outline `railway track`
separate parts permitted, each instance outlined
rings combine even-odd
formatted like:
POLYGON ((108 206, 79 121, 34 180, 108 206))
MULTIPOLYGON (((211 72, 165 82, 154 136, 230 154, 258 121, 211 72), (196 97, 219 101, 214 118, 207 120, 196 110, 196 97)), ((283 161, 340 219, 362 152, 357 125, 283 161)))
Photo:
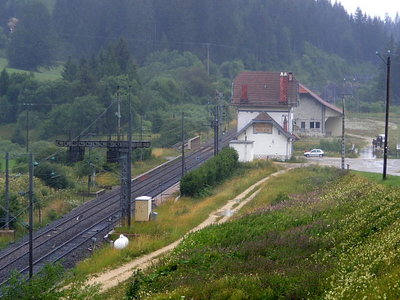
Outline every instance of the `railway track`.
MULTIPOLYGON (((66 268, 73 267, 76 262, 89 255, 94 243, 101 243, 105 235, 116 226, 120 218, 120 188, 115 189, 76 208, 58 220, 41 229, 34 233, 33 242, 33 272, 35 273, 42 269, 45 264, 61 261, 66 268)), ((132 180, 132 199, 142 195, 154 197, 178 182, 181 177, 181 156, 137 177, 132 180)), ((28 237, 24 237, 20 242, 14 244, 0 252, 0 287, 7 283, 11 271, 16 270, 23 274, 27 274, 29 270, 29 246, 28 237)), ((213 143, 207 143, 198 150, 185 156, 185 170, 189 171, 196 168, 213 156, 213 143)), ((231 133, 223 137, 222 144, 226 145, 236 134, 231 133)))

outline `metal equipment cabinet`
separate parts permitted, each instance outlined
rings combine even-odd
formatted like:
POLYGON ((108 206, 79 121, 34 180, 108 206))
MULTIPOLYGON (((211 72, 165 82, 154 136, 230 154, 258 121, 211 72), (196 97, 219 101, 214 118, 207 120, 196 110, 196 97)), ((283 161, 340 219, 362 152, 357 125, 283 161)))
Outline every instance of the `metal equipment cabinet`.
POLYGON ((149 221, 151 212, 152 210, 152 198, 148 196, 140 196, 135 199, 135 221, 149 221))

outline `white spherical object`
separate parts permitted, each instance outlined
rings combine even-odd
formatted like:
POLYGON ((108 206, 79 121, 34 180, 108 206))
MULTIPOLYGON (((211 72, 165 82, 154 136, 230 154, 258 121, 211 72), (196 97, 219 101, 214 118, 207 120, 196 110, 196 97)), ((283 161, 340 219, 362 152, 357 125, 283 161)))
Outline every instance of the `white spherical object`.
POLYGON ((122 249, 126 247, 129 243, 129 241, 127 237, 126 237, 122 234, 121 234, 118 239, 114 241, 114 248, 118 249, 122 249))

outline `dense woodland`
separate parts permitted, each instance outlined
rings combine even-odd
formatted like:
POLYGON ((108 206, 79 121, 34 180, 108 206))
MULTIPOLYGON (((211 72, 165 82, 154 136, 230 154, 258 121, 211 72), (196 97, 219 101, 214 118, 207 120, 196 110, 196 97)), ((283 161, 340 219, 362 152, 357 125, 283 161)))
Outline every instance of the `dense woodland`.
MULTIPOLYGON (((116 133, 116 120, 112 122, 118 100, 126 107, 129 93, 132 97, 136 131, 142 119, 148 132, 161 133, 160 145, 175 144, 180 135, 173 129, 179 127, 179 112, 186 111, 186 136, 205 129, 210 123, 207 104, 213 102, 215 89, 225 93, 225 101, 229 101, 231 80, 240 70, 292 70, 300 81, 320 93, 328 100, 333 102, 342 94, 351 92, 352 96, 348 102, 349 108, 364 111, 379 111, 384 107, 386 67, 375 52, 379 49, 385 57, 387 49, 391 49, 393 83, 399 76, 397 52, 400 35, 400 20, 372 18, 364 14, 360 9, 349 15, 340 3, 323 0, 228 0, 224 1, 206 0, 122 0, 117 3, 106 0, 6 0, 0 2, 0 55, 7 58, 9 67, 34 71, 44 67, 50 68, 60 63, 64 65, 62 79, 44 82, 32 76, 11 73, 3 70, 0 77, 0 124, 17 123, 13 141, 24 144, 23 130, 29 110, 31 127, 37 129, 39 138, 49 138, 59 135, 75 136, 82 133, 93 121, 97 120, 89 131, 102 134, 116 133)), ((393 84, 393 102, 399 104, 400 86, 393 84)), ((122 116, 122 123, 125 124, 126 116, 122 116)))

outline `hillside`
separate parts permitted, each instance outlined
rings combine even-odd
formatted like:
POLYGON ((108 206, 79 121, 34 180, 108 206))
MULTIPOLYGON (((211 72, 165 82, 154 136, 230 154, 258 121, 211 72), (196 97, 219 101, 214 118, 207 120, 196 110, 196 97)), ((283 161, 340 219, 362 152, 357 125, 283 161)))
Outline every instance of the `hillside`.
POLYGON ((151 0, 145 1, 137 0, 121 1, 116 5, 106 0, 89 0, 78 4, 68 0, 43 0, 36 2, 17 0, 0 2, 0 56, 3 52, 7 57, 11 67, 33 70, 40 66, 53 64, 60 61, 66 61, 69 56, 78 59, 96 54, 119 39, 124 38, 128 43, 130 53, 140 65, 146 63, 149 54, 165 50, 174 50, 191 53, 207 64, 208 74, 215 74, 215 65, 236 60, 242 60, 246 69, 265 70, 276 70, 289 69, 299 74, 301 80, 306 84, 317 87, 321 92, 328 83, 342 84, 343 78, 356 78, 358 85, 369 81, 375 77, 380 62, 375 55, 376 50, 384 52, 389 48, 395 54, 400 34, 398 20, 371 18, 359 9, 350 16, 339 2, 327 0, 284 0, 228 0, 224 1, 204 0, 200 2, 195 0, 151 0), (7 26, 11 17, 19 20, 12 30, 7 26), (29 38, 40 40, 40 50, 29 38))
POLYGON ((398 246, 400 235, 398 230, 399 206, 398 188, 385 187, 352 174, 340 174, 337 170, 311 167, 304 169, 297 169, 266 183, 262 192, 232 221, 224 224, 212 226, 192 234, 183 241, 173 253, 148 272, 137 272, 128 289, 130 297, 141 295, 141 299, 179 299, 182 295, 189 299, 299 299, 303 298, 316 299, 379 299, 383 294, 388 299, 397 299, 400 294, 400 290, 397 283, 399 279, 399 263, 398 246))
MULTIPOLYGON (((14 142, 26 147, 27 110, 30 115, 29 130, 35 130, 33 138, 53 140, 55 136, 77 136, 86 131, 105 136, 127 128, 126 115, 121 118, 121 128, 117 129, 117 118, 113 118, 117 109, 117 101, 127 102, 128 96, 132 96, 134 130, 136 135, 145 130, 145 135, 158 134, 157 144, 164 147, 176 144, 181 136, 175 129, 180 126, 174 114, 184 111, 186 118, 185 137, 209 130, 211 105, 216 90, 224 94, 225 106, 229 103, 232 79, 242 70, 293 71, 297 78, 328 101, 336 102, 345 91, 353 95, 346 101, 349 109, 366 112, 382 112, 385 93, 385 67, 374 52, 389 47, 393 50, 393 63, 397 63, 398 24, 394 21, 372 19, 359 10, 353 15, 348 15, 340 4, 324 0, 275 1, 211 0, 201 1, 153 0, 145 1, 137 0, 121 1, 118 6, 104 0, 86 1, 78 6, 74 1, 57 0, 27 1, 18 0, 14 1, 7 0, 0 3, 0 53, 0 68, 4 68, 0 77, 0 103, 4 105, 0 118, 0 125, 15 124, 11 137, 14 142), (9 24, 10 18, 16 18, 15 23, 9 24)), ((392 84, 392 103, 397 104, 400 99, 399 85, 392 84)), ((226 123, 234 118, 233 111, 224 113, 226 123)), ((398 82, 397 68, 393 68, 392 81, 398 82)))

